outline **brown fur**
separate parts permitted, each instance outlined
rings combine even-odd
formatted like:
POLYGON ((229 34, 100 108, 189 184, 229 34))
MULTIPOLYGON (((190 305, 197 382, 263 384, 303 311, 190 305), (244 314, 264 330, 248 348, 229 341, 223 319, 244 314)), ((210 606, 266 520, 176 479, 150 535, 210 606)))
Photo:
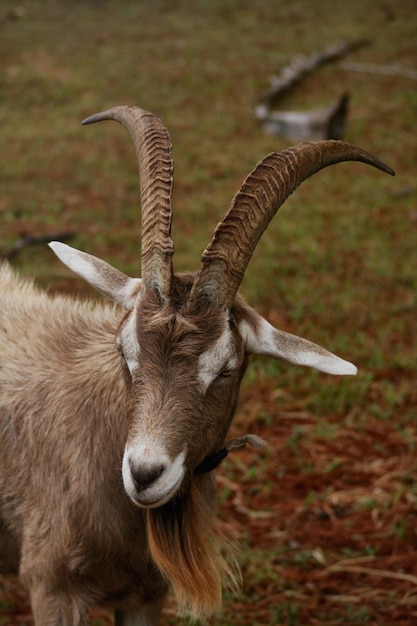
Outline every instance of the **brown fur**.
MULTIPOLYGON (((163 391, 172 419, 163 424, 169 439, 180 441, 185 437, 195 440, 195 450, 190 450, 188 475, 180 492, 170 504, 145 512, 133 504, 124 491, 121 476, 122 453, 131 425, 130 405, 138 400, 135 380, 125 385, 125 369, 114 343, 124 313, 114 306, 88 303, 40 292, 29 283, 17 279, 7 265, 0 269, 0 490, 0 571, 18 572, 30 593, 36 626, 58 624, 74 626, 84 624, 89 606, 98 603, 118 608, 118 614, 143 607, 153 615, 148 624, 156 624, 158 611, 169 585, 174 589, 180 609, 196 617, 211 615, 220 608, 222 583, 234 587, 238 578, 231 559, 224 552, 224 542, 216 529, 214 505, 214 483, 211 475, 193 476, 193 469, 208 455, 222 446, 234 412, 239 384, 247 362, 242 354, 242 367, 233 380, 228 378, 205 398, 190 392, 190 368, 199 352, 222 331, 212 311, 195 310, 187 319, 181 305, 183 295, 189 292, 190 278, 177 279, 177 292, 169 311, 154 313, 150 301, 143 307, 143 333, 149 332, 144 342, 142 376, 167 376, 161 362, 174 361, 174 384, 169 391, 156 385, 155 398, 163 391), (189 407, 182 421, 177 418, 185 404, 189 407), (160 345, 159 351, 146 347, 160 345)), ((236 315, 244 314, 243 304, 237 304, 236 315)))
POLYGON ((124 316, 113 306, 83 304, 67 298, 51 297, 16 279, 6 265, 0 272, 0 570, 18 571, 30 593, 36 626, 83 626, 89 606, 96 602, 116 607, 117 626, 156 626, 168 585, 174 589, 180 608, 195 617, 212 615, 221 605, 222 583, 235 586, 237 578, 215 526, 213 477, 194 474, 206 457, 221 452, 235 411, 240 383, 247 364, 247 351, 311 365, 332 373, 355 373, 355 368, 310 343, 272 330, 267 322, 259 321, 236 295, 247 265, 260 236, 284 200, 304 178, 334 162, 347 159, 360 160, 392 172, 379 161, 355 147, 336 142, 300 146, 267 156, 246 179, 204 253, 197 277, 172 275, 171 207, 172 161, 169 134, 156 117, 136 107, 118 107, 86 119, 85 124, 109 118, 125 124, 135 142, 140 169, 142 209, 142 281, 128 278, 108 264, 55 241, 50 245, 63 262, 128 311, 124 316))
POLYGON ((187 613, 196 619, 209 617, 221 610, 222 600, 222 591, 224 587, 236 590, 239 580, 239 573, 234 557, 234 551, 217 528, 213 506, 215 492, 212 476, 204 476, 195 481, 181 499, 175 499, 163 507, 149 510, 147 516, 148 539, 152 557, 160 570, 171 584, 181 611, 187 613), (207 491, 212 493, 208 497, 207 491))
POLYGON ((166 585, 148 556, 144 512, 131 503, 124 492, 120 472, 123 449, 127 435, 126 394, 121 360, 113 344, 120 314, 114 306, 91 305, 59 297, 52 298, 15 279, 7 267, 2 272, 0 334, 1 349, 0 378, 0 546, 4 542, 8 549, 5 559, 0 553, 0 570, 18 572, 30 591, 36 624, 81 624, 88 607, 97 602, 117 606, 140 606, 151 598, 166 594, 166 585))

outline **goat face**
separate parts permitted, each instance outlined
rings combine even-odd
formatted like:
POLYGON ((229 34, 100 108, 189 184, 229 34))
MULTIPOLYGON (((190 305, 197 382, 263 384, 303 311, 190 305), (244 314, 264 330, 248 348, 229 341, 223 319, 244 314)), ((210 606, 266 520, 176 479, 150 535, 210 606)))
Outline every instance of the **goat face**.
POLYGON ((163 305, 157 291, 151 289, 138 279, 129 278, 99 259, 76 250, 62 243, 52 242, 50 246, 64 263, 105 294, 109 295, 127 309, 118 329, 115 344, 124 362, 128 411, 129 431, 123 458, 122 471, 124 487, 133 502, 143 507, 159 507, 186 488, 196 469, 207 456, 214 455, 223 449, 225 438, 235 411, 240 383, 250 354, 263 354, 306 365, 335 374, 355 374, 354 366, 306 340, 275 329, 237 296, 231 306, 227 308, 208 298, 191 298, 196 279, 193 275, 171 277, 171 298, 163 305))
POLYGON ((124 307, 127 311, 117 334, 116 344, 125 362, 130 426, 123 459, 123 479, 126 492, 135 503, 144 507, 160 507, 186 487, 204 458, 221 451, 235 409, 239 387, 249 354, 261 354, 312 367, 333 374, 356 374, 356 367, 308 341, 275 329, 245 304, 237 294, 244 272, 262 233, 283 202, 304 179, 326 166, 345 160, 362 161, 392 174, 391 169, 361 149, 339 141, 308 143, 265 157, 249 175, 236 195, 228 212, 216 230, 212 241, 203 253, 200 268, 194 275, 180 276, 174 274, 172 266, 173 245, 171 238, 173 167, 169 134, 158 118, 138 107, 117 107, 87 119, 84 124, 109 119, 121 122, 131 134, 136 147, 141 184, 142 231, 142 279, 129 278, 103 261, 56 242, 50 245, 62 261, 98 289, 124 307))
POLYGON ((187 486, 196 469, 206 457, 221 450, 235 410, 240 383, 247 365, 246 349, 238 326, 243 315, 248 316, 249 308, 238 298, 230 311, 210 301, 199 300, 191 304, 189 297, 194 277, 186 275, 172 277, 172 293, 169 302, 161 306, 160 297, 154 290, 147 288, 141 280, 129 278, 103 261, 58 242, 49 245, 64 263, 98 289, 115 300, 126 309, 115 339, 115 345, 123 360, 126 384, 129 430, 122 463, 123 485, 133 502, 143 507, 156 507, 164 504, 187 486))
MULTIPOLYGON (((156 296, 143 290, 136 305, 123 321, 119 336, 119 348, 126 362, 129 399, 129 418, 130 428, 123 461, 123 478, 126 491, 135 502, 143 506, 161 506, 176 493, 186 487, 196 468, 206 456, 218 452, 222 447, 234 413, 240 382, 246 366, 245 351, 232 313, 219 309, 212 304, 200 305, 194 310, 189 310, 187 302, 160 309, 156 296), (132 335, 136 339, 132 347, 132 335)), ((184 282, 175 277, 173 283, 184 282)))

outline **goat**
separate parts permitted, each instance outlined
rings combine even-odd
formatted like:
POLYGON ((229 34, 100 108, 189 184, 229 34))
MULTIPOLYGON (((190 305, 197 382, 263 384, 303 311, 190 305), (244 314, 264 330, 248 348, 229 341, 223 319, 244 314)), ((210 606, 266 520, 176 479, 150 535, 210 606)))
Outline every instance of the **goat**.
MULTIPOLYGON (((388 166, 361 149, 340 141, 309 142, 265 157, 246 178, 202 256, 200 268, 193 274, 177 274, 173 272, 171 231, 173 170, 170 136, 160 120, 139 107, 119 106, 86 119, 84 124, 110 119, 124 124, 134 141, 139 165, 142 220, 141 279, 128 277, 104 261, 56 241, 49 244, 62 262, 114 302, 92 303, 60 295, 51 295, 18 278, 6 263, 1 268, 0 343, 0 571, 18 573, 29 593, 36 626, 81 626, 87 623, 89 608, 95 603, 114 608, 117 626, 156 626, 168 589, 175 593, 180 610, 196 618, 212 616, 221 607, 222 585, 235 585, 239 576, 215 521, 215 483, 212 471, 227 453, 226 438, 236 407, 239 388, 250 354, 265 355, 338 375, 355 375, 356 366, 303 339, 274 328, 242 299, 237 292, 259 238, 283 202, 303 180, 327 166, 346 160, 361 161, 393 174, 388 166)), ((236 445, 260 442, 250 438, 230 444, 236 445)))

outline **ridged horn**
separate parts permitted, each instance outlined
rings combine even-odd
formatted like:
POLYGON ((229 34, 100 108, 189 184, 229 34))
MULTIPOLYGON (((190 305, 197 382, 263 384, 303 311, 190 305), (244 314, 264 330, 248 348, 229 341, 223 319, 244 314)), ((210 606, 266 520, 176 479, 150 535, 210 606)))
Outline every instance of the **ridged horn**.
POLYGON ((304 180, 327 166, 344 161, 362 161, 394 176, 394 171, 378 159, 360 148, 342 141, 327 140, 329 141, 306 142, 278 153, 271 153, 264 158, 247 177, 232 201, 231 206, 223 220, 217 226, 212 240, 202 255, 200 268, 193 285, 190 297, 191 301, 202 298, 218 302, 221 306, 230 307, 238 290, 250 259, 261 236, 280 207, 288 197, 304 180))
POLYGON ((168 301, 171 289, 173 244, 171 238, 173 167, 171 137, 159 118, 147 111, 135 106, 118 106, 91 116, 82 121, 83 125, 89 124, 104 120, 114 120, 120 122, 128 131, 135 145, 140 179, 141 211, 141 273, 144 284, 157 292, 162 302, 168 301))

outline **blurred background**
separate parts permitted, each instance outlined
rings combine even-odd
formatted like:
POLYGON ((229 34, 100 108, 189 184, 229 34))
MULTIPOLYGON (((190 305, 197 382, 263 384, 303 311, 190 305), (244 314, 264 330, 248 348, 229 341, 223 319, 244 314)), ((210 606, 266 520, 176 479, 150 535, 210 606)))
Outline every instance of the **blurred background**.
MULTIPOLYGON (((341 380, 261 359, 251 362, 233 431, 256 432, 271 443, 268 452, 239 451, 218 469, 219 513, 223 526, 239 541, 243 581, 241 595, 227 598, 218 625, 284 624, 289 626, 370 624, 380 626, 417 624, 417 490, 416 431, 417 167, 417 8, 415 0, 290 1, 186 0, 101 0, 41 0, 37 2, 0 0, 0 251, 19 271, 51 289, 96 296, 53 257, 45 242, 58 236, 133 275, 140 273, 138 177, 133 147, 124 129, 113 123, 81 128, 82 118, 118 104, 137 104, 161 117, 172 135, 175 170, 173 238, 176 270, 192 270, 246 175, 263 156, 294 144, 287 136, 266 134, 254 112, 276 76, 341 42, 367 41, 336 60, 319 66, 274 102, 275 111, 308 112, 325 109, 347 92, 350 96, 343 138, 372 152, 397 171, 395 179, 357 162, 337 165, 306 181, 285 204, 264 235, 249 266, 242 289, 249 302, 275 325, 319 343, 359 366, 358 377, 341 380)), ((0 624, 32 624, 24 591, 12 579, 0 578, 0 624)), ((179 624, 173 602, 164 613, 164 625, 179 624)), ((106 613, 98 610, 91 617, 97 626, 111 623, 106 613)))

